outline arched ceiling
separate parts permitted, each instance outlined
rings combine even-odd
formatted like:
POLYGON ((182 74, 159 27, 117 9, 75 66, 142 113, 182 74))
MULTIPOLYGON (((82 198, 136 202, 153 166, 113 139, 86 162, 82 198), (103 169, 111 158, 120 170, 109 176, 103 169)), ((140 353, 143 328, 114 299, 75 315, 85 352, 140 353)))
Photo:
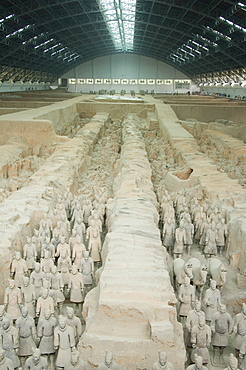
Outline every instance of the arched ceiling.
POLYGON ((114 0, 114 4, 119 4, 124 1, 135 1, 134 43, 131 50, 120 50, 115 47, 104 13, 101 2, 107 0, 0 0, 0 80, 17 80, 51 81, 80 64, 98 57, 125 51, 154 58, 169 64, 178 69, 193 79, 205 75, 219 75, 235 69, 239 75, 245 73, 246 59, 246 1, 214 0, 114 0))

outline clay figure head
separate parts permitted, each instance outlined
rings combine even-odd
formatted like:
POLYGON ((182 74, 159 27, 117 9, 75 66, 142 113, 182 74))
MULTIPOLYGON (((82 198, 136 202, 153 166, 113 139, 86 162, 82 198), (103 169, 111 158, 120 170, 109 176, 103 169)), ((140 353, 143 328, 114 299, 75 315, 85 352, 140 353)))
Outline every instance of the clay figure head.
POLYGON ((187 275, 184 280, 184 285, 187 287, 190 283, 190 279, 187 275))
POLYGON ((39 262, 35 262, 35 272, 39 273, 37 272, 39 272, 41 267, 39 262))
POLYGON ((18 259, 18 262, 21 258, 21 256, 20 252, 15 252, 15 257, 17 261, 18 259))
POLYGON ((48 289, 43 289, 42 294, 42 298, 45 299, 48 297, 48 289))
POLYGON ((10 326, 10 320, 8 318, 4 318, 3 323, 2 321, 2 326, 4 330, 7 330, 10 326))
POLYGON ((61 236, 60 240, 62 245, 63 244, 65 243, 65 237, 63 236, 61 236))
POLYGON ((51 310, 49 308, 45 308, 44 312, 44 316, 47 321, 50 317, 51 315, 51 310))
POLYGON ((29 277, 27 277, 23 276, 23 284, 26 288, 29 284, 29 280, 30 282, 29 277))
POLYGON ((238 361, 236 357, 231 353, 229 357, 229 368, 232 370, 237 370, 238 368, 238 361))
POLYGON ((24 306, 23 306, 21 310, 22 317, 26 318, 28 315, 28 308, 24 306))
POLYGON ((78 265, 74 264, 72 266, 72 274, 76 274, 78 270, 77 266, 78 265))
POLYGON ((62 330, 63 329, 66 327, 66 322, 65 317, 64 317, 60 315, 58 319, 59 326, 62 330))
POLYGON ((105 354, 105 362, 106 366, 110 366, 112 364, 113 360, 113 356, 112 352, 110 352, 106 351, 105 354))
POLYGON ((89 251, 85 251, 84 254, 84 259, 87 260, 89 259, 89 251))
POLYGON ((31 242, 31 238, 32 237, 28 236, 27 236, 26 240, 27 238, 27 243, 30 244, 31 242))
POLYGON ((201 302, 198 300, 196 300, 195 303, 195 308, 196 312, 200 312, 201 310, 201 302))
POLYGON ((74 315, 74 309, 72 307, 68 307, 67 305, 66 311, 67 309, 67 314, 68 318, 72 319, 74 315))
POLYGON ((39 234, 39 230, 38 229, 34 229, 34 235, 37 237, 39 234))
POLYGON ((71 354, 71 362, 74 367, 78 362, 79 358, 79 351, 75 350, 76 351, 72 351, 71 354))
POLYGON ((221 314, 227 313, 226 312, 226 305, 222 304, 219 305, 219 310, 221 314))
POLYGON ((182 219, 180 223, 180 228, 183 229, 184 227, 184 221, 182 219))
POLYGON ((36 348, 32 348, 33 352, 32 359, 34 364, 37 365, 39 363, 41 355, 41 353, 40 349, 36 348))
POLYGON ((167 362, 167 356, 165 352, 163 351, 159 351, 159 363, 161 366, 165 366, 167 362))
POLYGON ((205 317, 200 315, 198 319, 198 323, 200 327, 204 327, 205 325, 205 317))
POLYGON ((210 286, 212 290, 215 290, 216 288, 216 281, 215 280, 211 280, 210 282, 210 286))
POLYGON ((36 244, 35 243, 36 241, 36 237, 34 235, 31 239, 32 243, 36 244))
POLYGON ((195 361, 196 369, 201 370, 202 370, 203 366, 202 357, 197 355, 196 353, 194 356, 195 361))
POLYGON ((57 267, 55 264, 53 267, 52 265, 51 271, 54 276, 57 272, 57 267))
POLYGON ((77 233, 77 231, 78 230, 74 229, 72 231, 72 236, 75 237, 76 237, 77 233))
POLYGON ((212 221, 211 226, 212 229, 214 230, 216 227, 216 225, 214 221, 212 221))
POLYGON ((11 289, 15 288, 15 281, 13 279, 9 279, 9 286, 11 289))

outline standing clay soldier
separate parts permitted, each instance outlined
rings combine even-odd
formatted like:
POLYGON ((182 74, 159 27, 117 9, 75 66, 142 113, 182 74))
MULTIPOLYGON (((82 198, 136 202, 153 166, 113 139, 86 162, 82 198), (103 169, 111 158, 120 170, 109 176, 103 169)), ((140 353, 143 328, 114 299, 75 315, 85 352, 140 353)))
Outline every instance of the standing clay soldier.
POLYGON ((48 236, 46 236, 42 243, 41 250, 41 258, 44 258, 44 251, 47 250, 49 251, 49 255, 54 261, 55 253, 55 247, 50 240, 50 237, 48 236))
POLYGON ((14 366, 12 360, 11 360, 5 356, 5 350, 1 349, 0 350, 0 369, 3 370, 14 370, 14 366))
POLYGON ((89 240, 88 247, 89 252, 91 252, 91 257, 95 263, 100 264, 101 260, 101 243, 100 232, 99 234, 97 230, 94 230, 93 234, 91 235, 89 240))
POLYGON ((195 287, 190 284, 190 278, 186 276, 183 284, 180 286, 178 295, 178 299, 180 302, 180 307, 179 314, 181 318, 181 322, 184 322, 185 319, 192 308, 193 305, 195 301, 195 287))
POLYGON ((75 221, 73 229, 75 229, 77 233, 77 236, 78 234, 81 238, 83 243, 84 239, 84 235, 86 231, 85 224, 82 222, 81 218, 79 218, 75 221))
POLYGON ((66 321, 67 325, 71 326, 74 330, 75 340, 76 346, 78 342, 80 337, 82 334, 82 327, 80 319, 74 314, 74 310, 72 307, 68 307, 68 305, 66 311, 67 309, 66 321))
POLYGON ((240 349, 243 342, 245 338, 246 334, 246 304, 243 304, 242 312, 237 314, 235 318, 234 324, 234 328, 233 330, 235 334, 233 345, 235 349, 236 355, 237 359, 238 358, 240 349))
POLYGON ((11 316, 13 320, 15 320, 19 317, 21 313, 20 311, 20 307, 22 303, 21 293, 19 288, 16 287, 15 282, 14 280, 9 279, 9 286, 5 289, 4 302, 4 306, 6 310, 7 313, 11 316))
POLYGON ((217 245, 218 235, 215 222, 212 222, 211 224, 211 228, 208 229, 206 236, 206 244, 204 250, 205 257, 207 258, 217 254, 217 245))
POLYGON ((33 286, 30 282, 30 279, 27 277, 23 277, 23 284, 21 288, 22 297, 23 305, 24 306, 28 308, 29 315, 33 318, 37 317, 36 316, 35 308, 36 302, 36 291, 34 285, 33 286))
POLYGON ((20 366, 20 362, 16 352, 17 352, 19 346, 18 337, 18 333, 17 329, 13 326, 11 325, 10 320, 6 318, 3 322, 2 327, 0 330, 0 348, 4 350, 5 350, 5 357, 9 358, 13 363, 14 369, 16 369, 20 366))
POLYGON ((48 364, 47 360, 43 357, 42 358, 41 353, 39 349, 37 348, 33 348, 33 352, 32 356, 27 359, 24 366, 24 370, 48 370, 48 364))
POLYGON ((214 364, 218 364, 218 358, 216 358, 216 350, 220 351, 219 352, 219 363, 224 364, 223 353, 228 344, 228 337, 232 332, 233 327, 232 324, 232 320, 231 315, 227 312, 226 311, 226 306, 222 304, 219 305, 219 310, 215 313, 213 314, 211 322, 211 330, 213 334, 212 342, 213 348, 213 360, 214 364))
POLYGON ((79 358, 79 351, 75 350, 76 351, 72 351, 71 356, 71 361, 66 363, 65 367, 64 365, 64 370, 87 370, 87 367, 85 363, 82 359, 79 358))
POLYGON ((57 325, 57 321, 55 317, 51 315, 51 310, 47 308, 44 311, 44 317, 40 318, 39 323, 37 330, 38 341, 39 340, 40 341, 39 346, 42 355, 47 356, 47 360, 50 359, 51 367, 54 365, 54 356, 55 352, 54 345, 54 332, 55 328, 57 325))
POLYGON ((70 301, 73 303, 75 312, 76 310, 76 305, 80 306, 79 309, 79 314, 81 311, 81 307, 84 300, 84 288, 83 277, 81 273, 78 270, 77 265, 73 264, 71 273, 69 274, 68 291, 69 293, 70 291, 70 301))
POLYGON ((90 256, 89 258, 89 253, 90 252, 86 251, 84 252, 84 256, 81 261, 80 268, 80 272, 82 273, 83 279, 84 284, 85 294, 87 294, 91 287, 93 283, 94 271, 94 262, 92 258, 90 256))
POLYGON ((119 370, 119 367, 115 361, 113 361, 113 356, 112 352, 105 351, 105 357, 104 362, 100 363, 98 366, 98 370, 109 370, 107 369, 114 370, 119 370))
POLYGON ((77 236, 76 240, 76 244, 73 247, 72 254, 72 258, 73 262, 78 268, 79 269, 81 262, 82 259, 86 250, 85 246, 82 242, 82 240, 80 236, 77 236))
POLYGON ((60 238, 61 237, 57 234, 56 234, 52 237, 51 242, 52 246, 53 245, 55 250, 57 250, 57 246, 61 243, 60 238))
MULTIPOLYGON (((229 362, 227 367, 223 369, 226 370, 239 370, 238 365, 238 361, 236 357, 233 357, 235 356, 231 353, 229 357, 229 362)), ((240 368, 241 370, 241 367, 240 368)))
POLYGON ((61 254, 63 250, 67 256, 70 257, 71 255, 71 251, 69 246, 70 245, 65 242, 65 237, 63 236, 61 236, 60 240, 61 240, 60 244, 57 246, 57 250, 56 251, 55 257, 59 257, 61 254))
POLYGON ((34 228, 34 234, 32 238, 32 243, 34 243, 35 244, 38 256, 40 257, 41 251, 41 240, 42 240, 40 236, 39 235, 39 230, 38 230, 34 228))
POLYGON ((21 256, 20 252, 15 252, 15 257, 12 262, 11 269, 11 277, 14 277, 15 282, 17 287, 20 288, 22 284, 22 277, 26 275, 27 275, 28 270, 26 261, 25 260, 21 258, 21 256))
POLYGON ((84 216, 83 215, 83 219, 84 223, 88 225, 88 219, 91 213, 92 207, 91 201, 88 199, 86 199, 86 201, 82 208, 84 216))
POLYGON ((41 270, 41 266, 40 263, 36 262, 35 264, 35 268, 32 272, 30 276, 30 280, 31 284, 33 284, 35 288, 36 294, 36 299, 39 295, 39 293, 42 286, 43 280, 45 276, 45 273, 41 270))
POLYGON ((174 244, 174 236, 175 234, 174 223, 171 222, 171 218, 169 216, 167 219, 167 222, 164 223, 163 230, 163 244, 167 249, 168 253, 173 246, 174 244))
POLYGON ((228 234, 228 229, 226 224, 224 218, 221 218, 221 221, 217 224, 216 229, 217 227, 217 232, 218 236, 217 239, 217 247, 219 255, 222 255, 223 250, 224 251, 226 243, 226 238, 228 234))
POLYGON ((59 370, 60 369, 64 368, 64 364, 68 361, 71 361, 71 352, 76 349, 75 348, 75 339, 74 332, 73 328, 67 325, 66 322, 65 318, 63 316, 59 316, 58 325, 55 329, 54 332, 54 348, 59 350, 58 351, 58 352, 56 360, 56 366, 59 370))
POLYGON ((242 361, 240 365, 240 369, 242 370, 246 370, 246 336, 245 336, 240 348, 239 357, 239 358, 243 360, 242 361))
POLYGON ((32 238, 28 236, 27 237, 27 243, 24 245, 23 250, 23 256, 26 261, 28 269, 32 271, 34 269, 36 258, 37 260, 37 254, 36 245, 32 242, 32 238))
POLYGON ((174 369, 173 365, 169 362, 167 360, 167 356, 165 352, 163 351, 159 351, 159 357, 158 361, 153 364, 151 370, 163 370, 161 369, 168 370, 174 370, 174 369))
POLYGON ((202 361, 202 357, 195 354, 194 356, 194 360, 195 362, 196 363, 192 364, 185 369, 187 370, 208 370, 208 368, 204 366, 203 365, 202 361))
POLYGON ((54 262, 51 256, 50 257, 50 253, 49 250, 45 249, 44 249, 44 258, 41 259, 41 270, 46 273, 50 273, 53 266, 54 266, 54 262))
POLYGON ((181 220, 180 225, 176 230, 175 233, 175 242, 173 251, 174 257, 175 258, 182 257, 184 246, 186 243, 186 234, 183 220, 181 220))
POLYGON ((36 316, 41 318, 44 317, 45 309, 50 309, 52 315, 54 315, 54 302, 53 298, 48 295, 48 291, 47 289, 43 289, 42 296, 38 298, 37 302, 36 311, 36 316))
POLYGON ((13 324, 13 320, 12 316, 8 314, 5 310, 4 305, 0 305, 0 328, 1 330, 3 320, 6 318, 8 318, 10 321, 11 325, 13 324))
POLYGON ((198 321, 198 325, 196 325, 192 328, 191 335, 191 342, 194 349, 192 353, 192 359, 194 363, 194 355, 196 354, 202 357, 202 360, 203 364, 207 364, 209 361, 209 353, 208 348, 210 347, 211 339, 211 331, 210 326, 206 325, 205 320, 203 316, 200 316, 198 321))
POLYGON ((59 313, 59 314, 63 314, 62 313, 63 302, 65 301, 65 298, 63 292, 64 285, 63 282, 61 275, 58 271, 56 266, 53 266, 51 271, 50 278, 50 284, 51 294, 55 301, 56 305, 58 305, 59 313))
POLYGON ((207 289, 204 296, 205 315, 207 324, 208 323, 209 325, 211 321, 214 313, 217 312, 219 304, 221 303, 221 295, 219 289, 216 288, 216 282, 215 280, 211 280, 210 283, 210 288, 207 289))
POLYGON ((71 251, 73 251, 73 248, 74 246, 77 242, 77 231, 74 229, 72 229, 72 234, 69 239, 69 246, 71 251))
POLYGON ((191 340, 190 342, 190 337, 192 329, 195 325, 198 325, 198 321, 200 316, 203 316, 205 320, 205 314, 201 309, 201 302, 197 300, 194 305, 194 309, 189 311, 186 322, 184 333, 185 344, 187 348, 188 353, 190 356, 190 350, 192 347, 191 340))
POLYGON ((36 331, 34 319, 29 315, 28 310, 26 307, 22 307, 21 314, 21 315, 16 321, 15 325, 18 332, 19 343, 19 347, 18 354, 21 358, 21 364, 23 367, 25 359, 29 356, 32 355, 32 348, 36 347, 35 341, 36 339, 36 331))
POLYGON ((61 273, 63 284, 67 286, 69 282, 69 273, 71 269, 72 264, 71 262, 71 258, 67 255, 66 251, 62 250, 61 253, 60 257, 58 258, 57 265, 58 271, 61 273))
POLYGON ((190 254, 191 246, 193 243, 194 230, 194 226, 191 221, 191 219, 192 218, 188 217, 187 221, 184 225, 185 230, 186 234, 186 242, 185 244, 187 248, 187 253, 190 254))

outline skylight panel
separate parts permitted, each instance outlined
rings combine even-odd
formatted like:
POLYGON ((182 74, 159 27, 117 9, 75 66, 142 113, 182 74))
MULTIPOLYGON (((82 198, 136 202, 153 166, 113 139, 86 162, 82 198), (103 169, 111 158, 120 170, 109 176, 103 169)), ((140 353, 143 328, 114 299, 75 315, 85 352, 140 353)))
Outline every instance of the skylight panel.
POLYGON ((246 10, 246 5, 241 2, 238 2, 238 6, 241 7, 245 12, 246 10))
POLYGON ((134 35, 135 22, 136 10, 136 0, 98 0, 101 10, 110 33, 116 49, 124 51, 131 50, 133 49, 134 35))
POLYGON ((246 33, 246 28, 243 27, 225 18, 221 16, 218 18, 227 24, 233 27, 234 27, 239 30, 244 31, 242 32, 246 33))
POLYGON ((4 18, 0 19, 0 25, 3 23, 5 23, 3 22, 14 17, 14 14, 10 14, 10 15, 4 18))

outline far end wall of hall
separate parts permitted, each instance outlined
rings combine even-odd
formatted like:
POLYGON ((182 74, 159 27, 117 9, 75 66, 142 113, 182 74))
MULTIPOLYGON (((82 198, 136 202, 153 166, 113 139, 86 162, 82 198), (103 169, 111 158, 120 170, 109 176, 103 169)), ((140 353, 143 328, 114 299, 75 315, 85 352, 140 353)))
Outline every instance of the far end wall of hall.
POLYGON ((84 92, 104 90, 110 91, 114 89, 118 94, 123 88, 128 94, 133 89, 137 94, 141 90, 146 90, 150 91, 154 90, 155 93, 184 93, 196 91, 200 89, 195 85, 190 84, 190 89, 175 89, 175 85, 174 80, 184 79, 189 80, 187 76, 178 70, 169 65, 155 59, 138 55, 130 54, 115 54, 94 59, 80 65, 61 76, 61 79, 88 79, 138 79, 154 79, 173 80, 171 85, 167 85, 163 84, 159 85, 155 84, 153 85, 145 84, 147 85, 137 84, 133 85, 129 84, 82 84, 78 83, 74 84, 68 84, 68 90, 71 92, 84 92))

